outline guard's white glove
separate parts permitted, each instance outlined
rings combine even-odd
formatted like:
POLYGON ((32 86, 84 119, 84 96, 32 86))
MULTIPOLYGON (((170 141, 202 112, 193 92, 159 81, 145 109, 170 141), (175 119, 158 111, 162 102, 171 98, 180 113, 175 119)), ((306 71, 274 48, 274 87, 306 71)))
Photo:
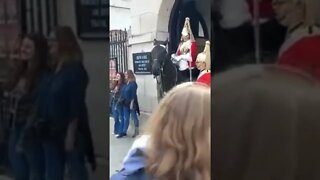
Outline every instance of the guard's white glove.
POLYGON ((171 61, 175 64, 179 63, 178 62, 177 57, 175 54, 172 54, 171 57, 171 61))
POLYGON ((189 53, 188 54, 182 55, 181 54, 179 58, 181 59, 179 60, 190 61, 191 59, 191 57, 189 53))

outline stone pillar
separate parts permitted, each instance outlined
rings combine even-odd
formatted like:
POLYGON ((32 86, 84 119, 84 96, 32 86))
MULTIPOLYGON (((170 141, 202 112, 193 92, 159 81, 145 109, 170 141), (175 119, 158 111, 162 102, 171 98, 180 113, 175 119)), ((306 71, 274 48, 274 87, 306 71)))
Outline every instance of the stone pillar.
MULTIPOLYGON (((164 41, 169 37, 168 30, 169 19, 171 11, 174 1, 170 0, 140 0, 138 1, 133 1, 131 7, 131 35, 129 38, 129 44, 130 48, 129 52, 128 63, 129 69, 133 69, 132 53, 146 52, 150 52, 153 47, 153 40, 155 39, 164 41)), ((156 81, 153 77, 153 75, 136 75, 138 86, 138 98, 141 111, 152 112, 158 103, 157 96, 157 92, 156 81)))

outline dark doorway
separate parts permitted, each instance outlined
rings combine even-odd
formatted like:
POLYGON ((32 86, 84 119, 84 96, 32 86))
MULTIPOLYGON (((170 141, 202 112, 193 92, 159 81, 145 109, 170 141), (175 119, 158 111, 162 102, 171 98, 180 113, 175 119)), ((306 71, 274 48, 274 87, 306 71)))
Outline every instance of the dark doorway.
POLYGON ((207 26, 203 17, 196 8, 196 2, 200 2, 198 1, 191 1, 185 2, 182 0, 175 0, 175 2, 172 9, 168 26, 170 42, 168 47, 169 53, 175 53, 176 50, 180 41, 181 33, 183 26, 184 26, 185 18, 188 17, 190 18, 190 22, 193 34, 196 39, 199 38, 199 27, 201 24, 203 31, 203 38, 208 39, 209 39, 209 34, 207 26))

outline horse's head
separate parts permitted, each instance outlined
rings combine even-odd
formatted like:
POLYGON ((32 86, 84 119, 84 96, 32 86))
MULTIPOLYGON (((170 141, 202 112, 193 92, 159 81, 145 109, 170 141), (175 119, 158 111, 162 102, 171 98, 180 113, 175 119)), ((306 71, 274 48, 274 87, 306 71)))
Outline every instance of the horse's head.
POLYGON ((168 40, 164 41, 159 41, 155 39, 154 40, 154 46, 151 52, 151 57, 153 61, 152 68, 152 73, 154 76, 158 76, 160 75, 160 71, 163 64, 163 62, 167 56, 167 48, 168 40))
POLYGON ((172 63, 170 55, 167 51, 168 40, 164 41, 157 41, 155 38, 154 43, 154 47, 151 52, 151 56, 153 61, 152 68, 152 74, 155 76, 160 77, 161 80, 159 81, 162 85, 161 86, 163 91, 166 92, 170 90, 176 83, 177 74, 177 70, 176 66, 172 63))
POLYGON ((154 46, 161 45, 165 47, 167 46, 169 41, 168 40, 167 38, 165 41, 159 41, 155 39, 154 40, 154 46))

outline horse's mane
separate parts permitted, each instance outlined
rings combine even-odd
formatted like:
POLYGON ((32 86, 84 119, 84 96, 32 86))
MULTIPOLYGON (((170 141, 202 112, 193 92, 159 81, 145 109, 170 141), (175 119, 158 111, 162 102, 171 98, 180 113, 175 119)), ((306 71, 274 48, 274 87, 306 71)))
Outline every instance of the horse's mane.
POLYGON ((155 59, 163 60, 164 58, 168 58, 168 54, 166 48, 162 46, 159 44, 155 46, 154 47, 151 52, 152 57, 157 58, 155 59))

